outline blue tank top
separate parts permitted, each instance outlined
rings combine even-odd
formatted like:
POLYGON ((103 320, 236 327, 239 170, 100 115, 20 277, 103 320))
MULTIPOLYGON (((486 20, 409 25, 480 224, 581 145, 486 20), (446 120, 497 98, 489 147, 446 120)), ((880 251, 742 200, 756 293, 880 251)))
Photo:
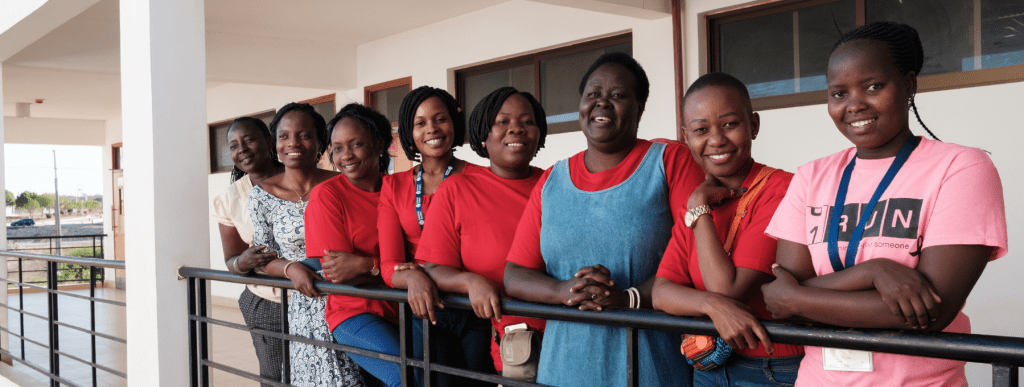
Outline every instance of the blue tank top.
MULTIPOLYGON (((548 275, 561 281, 569 279, 582 267, 600 264, 608 268, 619 291, 638 285, 654 276, 670 238, 673 221, 668 199, 667 181, 663 159, 665 144, 653 143, 632 175, 623 182, 607 189, 593 192, 580 190, 571 181, 568 160, 559 161, 553 168, 541 191, 542 214, 541 219, 540 246, 548 275)), ((538 383, 560 386, 626 386, 626 329, 553 320, 548 322, 543 341, 538 383)), ((640 330, 639 363, 640 385, 645 387, 691 385, 691 369, 679 351, 680 335, 676 333, 640 330)))

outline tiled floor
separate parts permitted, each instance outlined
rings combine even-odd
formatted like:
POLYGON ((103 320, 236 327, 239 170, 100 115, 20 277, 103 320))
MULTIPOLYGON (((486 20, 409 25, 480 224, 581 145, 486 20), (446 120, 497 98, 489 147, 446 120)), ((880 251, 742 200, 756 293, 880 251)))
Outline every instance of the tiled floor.
MULTIPOLYGON (((249 333, 219 326, 211 326, 212 349, 209 356, 213 361, 254 373, 259 372, 249 333)), ((122 338, 126 337, 124 308, 108 304, 96 303, 97 332, 122 338)), ((68 296, 59 296, 59 321, 88 329, 90 313, 88 301, 68 296)), ((124 372, 126 367, 126 345, 98 337, 96 343, 98 364, 124 372)), ((60 350, 85 360, 91 360, 90 335, 73 329, 60 327, 60 350)), ((16 361, 11 367, 0 362, 0 374, 22 386, 46 386, 49 381, 47 377, 16 361)), ((60 376, 73 383, 85 386, 92 386, 92 370, 90 366, 65 357, 60 361, 60 376)), ((46 321, 30 316, 24 316, 25 337, 43 344, 48 343, 46 321)), ((219 387, 246 386, 258 386, 256 382, 228 373, 211 369, 212 384, 219 387)), ((48 349, 26 342, 24 359, 45 369, 49 367, 48 349)), ((46 295, 42 293, 25 294, 25 311, 46 317, 46 295)), ((214 306, 211 317, 240 324, 245 324, 237 308, 214 306)), ((97 374, 97 386, 110 387, 128 385, 124 378, 99 370, 97 374)), ((125 299, 124 291, 113 289, 97 289, 97 297, 121 301, 125 299)), ((19 312, 9 311, 9 330, 16 333, 20 332, 21 322, 19 312)), ((21 342, 17 337, 10 336, 11 351, 18 357, 21 353, 21 342)), ((17 308, 19 304, 18 295, 12 294, 8 299, 12 308, 17 308)), ((88 296, 88 289, 74 293, 88 296)))

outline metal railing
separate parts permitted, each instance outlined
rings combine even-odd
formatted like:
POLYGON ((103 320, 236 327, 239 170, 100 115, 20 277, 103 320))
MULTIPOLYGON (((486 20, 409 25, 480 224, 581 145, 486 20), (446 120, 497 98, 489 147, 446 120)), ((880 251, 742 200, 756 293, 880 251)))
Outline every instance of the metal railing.
POLYGON ((61 376, 60 366, 62 358, 78 361, 91 367, 91 379, 93 387, 98 385, 97 369, 124 378, 128 377, 125 372, 97 363, 97 337, 127 345, 127 339, 96 331, 96 302, 103 303, 125 308, 125 302, 99 298, 95 295, 97 281, 102 268, 125 269, 125 262, 90 258, 83 258, 10 251, 0 251, 0 256, 22 260, 34 260, 46 262, 46 286, 7 279, 1 280, 17 286, 19 304, 17 308, 7 304, 0 303, 0 307, 19 313, 19 331, 15 332, 3 326, 0 330, 20 340, 20 354, 16 355, 10 348, 0 348, 0 353, 48 377, 52 386, 57 386, 61 384, 74 386, 79 384, 61 376), (89 296, 85 296, 67 291, 58 290, 58 268, 60 264, 88 267, 89 296), (59 320, 60 305, 58 295, 87 300, 89 302, 90 324, 88 328, 73 325, 59 320), (86 360, 60 349, 60 327, 90 334, 91 360, 86 360), (46 315, 37 314, 25 310, 25 288, 47 292, 46 315), (48 342, 44 343, 25 337, 25 316, 47 321, 48 342), (26 342, 47 349, 49 362, 48 367, 26 360, 26 342))
MULTIPOLYGON (((6 251, 33 252, 41 254, 64 256, 70 255, 69 250, 82 250, 80 255, 72 255, 76 257, 104 259, 104 247, 103 242, 106 234, 42 236, 7 237, 8 243, 6 251), (59 240, 60 251, 56 251, 55 240, 59 240)), ((57 284, 79 283, 86 284, 89 280, 88 268, 79 265, 66 264, 58 266, 57 284)), ((46 275, 48 268, 24 268, 23 259, 7 258, 9 268, 11 263, 17 262, 19 281, 34 284, 44 284, 48 282, 46 275)), ((99 270, 95 279, 101 283, 104 281, 103 272, 99 270)), ((9 270, 7 278, 11 278, 14 273, 9 270)))
MULTIPOLYGON (((210 367, 274 386, 288 386, 288 370, 284 369, 281 381, 274 381, 208 359, 208 325, 212 324, 256 333, 285 340, 285 366, 288 362, 287 342, 294 341, 398 363, 402 370, 403 386, 410 386, 415 368, 424 369, 426 376, 435 371, 510 386, 534 386, 538 385, 445 366, 431 362, 429 354, 430 324, 423 320, 424 359, 420 360, 412 358, 411 333, 411 313, 406 305, 406 292, 387 288, 360 288, 317 281, 316 287, 324 294, 338 294, 399 302, 401 356, 396 356, 264 330, 249 330, 246 326, 209 318, 207 314, 207 280, 271 286, 286 289, 293 289, 290 280, 262 276, 244 277, 224 271, 182 267, 178 275, 188 279, 190 362, 191 386, 209 386, 210 367)), ((840 348, 991 364, 993 368, 993 387, 1018 387, 1018 367, 1024 366, 1024 338, 940 332, 907 332, 890 330, 834 328, 762 321, 774 343, 840 348)), ((502 304, 502 314, 623 327, 627 329, 627 371, 629 387, 637 387, 639 374, 637 328, 717 336, 713 323, 708 319, 679 317, 648 310, 615 310, 600 312, 582 311, 569 307, 505 300, 502 304)), ((446 307, 473 310, 467 297, 446 295, 441 297, 446 307)), ((282 303, 284 328, 287 332, 287 301, 282 303)), ((430 387, 430 377, 424 377, 424 385, 430 387)))

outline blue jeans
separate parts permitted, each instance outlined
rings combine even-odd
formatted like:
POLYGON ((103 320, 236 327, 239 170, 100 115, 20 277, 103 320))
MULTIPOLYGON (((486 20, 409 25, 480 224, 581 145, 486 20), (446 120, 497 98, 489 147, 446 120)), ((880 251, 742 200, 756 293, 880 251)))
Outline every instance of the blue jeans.
MULTIPOLYGON (((340 344, 373 351, 380 352, 396 356, 400 356, 399 334, 398 327, 381 317, 368 313, 362 313, 344 321, 336 327, 332 333, 336 341, 340 344)), ((366 357, 349 353, 349 357, 365 370, 378 379, 385 385, 391 387, 401 387, 401 370, 398 364, 383 360, 366 357)))
POLYGON ((734 353, 724 366, 708 371, 693 370, 693 386, 710 387, 728 386, 735 387, 774 386, 794 386, 797 376, 799 365, 804 355, 786 357, 764 358, 743 356, 734 353))

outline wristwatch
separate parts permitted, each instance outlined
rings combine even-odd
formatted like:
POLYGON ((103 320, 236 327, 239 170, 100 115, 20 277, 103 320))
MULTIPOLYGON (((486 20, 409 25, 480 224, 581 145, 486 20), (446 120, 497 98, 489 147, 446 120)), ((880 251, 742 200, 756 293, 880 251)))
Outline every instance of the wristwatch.
POLYGON ((703 215, 707 214, 711 214, 712 210, 709 205, 702 205, 688 210, 685 215, 684 220, 686 227, 693 228, 698 218, 703 215))
POLYGON ((370 275, 376 276, 380 275, 380 258, 378 257, 373 257, 373 266, 370 271, 370 275))

